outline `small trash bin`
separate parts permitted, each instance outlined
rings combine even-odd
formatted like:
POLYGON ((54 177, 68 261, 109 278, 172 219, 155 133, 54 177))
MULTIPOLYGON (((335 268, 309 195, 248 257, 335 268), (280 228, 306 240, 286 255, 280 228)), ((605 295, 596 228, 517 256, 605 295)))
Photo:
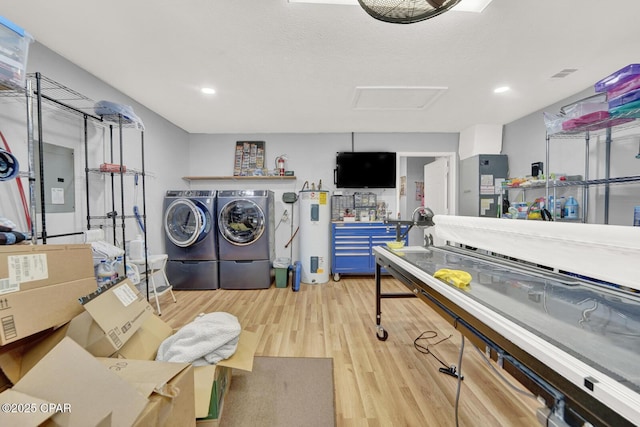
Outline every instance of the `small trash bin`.
POLYGON ((278 258, 274 261, 273 266, 275 270, 275 279, 277 288, 287 288, 287 281, 290 262, 290 258, 278 258))

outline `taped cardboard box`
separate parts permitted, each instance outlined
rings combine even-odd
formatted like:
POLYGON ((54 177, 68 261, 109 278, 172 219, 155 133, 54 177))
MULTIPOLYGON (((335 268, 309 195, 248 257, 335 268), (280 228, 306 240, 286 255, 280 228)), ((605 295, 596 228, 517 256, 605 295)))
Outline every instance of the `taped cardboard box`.
POLYGON ((90 245, 13 245, 0 248, 0 345, 4 345, 24 338, 44 330, 64 324, 84 310, 77 299, 96 289, 91 249, 90 245))
POLYGON ((66 244, 64 245, 20 245, 0 246, 0 294, 22 291, 88 278, 94 278, 94 271, 91 244, 66 244))
POLYGON ((39 288, 5 294, 0 297, 0 345, 4 345, 32 335, 44 330, 64 324, 84 310, 77 299, 96 289, 96 282, 93 277, 57 284, 53 284, 39 288))
MULTIPOLYGON (((233 368, 248 371, 253 370, 253 359, 257 348, 258 338, 257 334, 243 330, 240 335, 238 346, 233 356, 214 365, 194 367, 195 390, 194 394, 195 416, 199 423, 204 422, 215 423, 221 415, 225 396, 231 381, 233 368)), ((151 315, 140 328, 114 356, 129 359, 154 360, 160 345, 163 341, 174 333, 173 329, 157 316, 151 315)))

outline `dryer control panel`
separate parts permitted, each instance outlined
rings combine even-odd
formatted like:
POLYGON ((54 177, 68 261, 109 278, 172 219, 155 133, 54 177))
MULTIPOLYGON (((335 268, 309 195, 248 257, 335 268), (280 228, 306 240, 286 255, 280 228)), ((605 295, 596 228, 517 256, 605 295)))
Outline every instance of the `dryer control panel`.
POLYGON ((215 190, 168 190, 166 193, 166 197, 210 197, 215 195, 215 190))

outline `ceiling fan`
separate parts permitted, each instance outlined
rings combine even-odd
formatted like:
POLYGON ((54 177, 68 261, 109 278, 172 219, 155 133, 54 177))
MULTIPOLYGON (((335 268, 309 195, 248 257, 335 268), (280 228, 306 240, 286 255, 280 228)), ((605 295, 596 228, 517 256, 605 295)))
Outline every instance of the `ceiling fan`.
POLYGON ((407 24, 422 21, 439 15, 449 10, 462 0, 358 0, 360 5, 370 16, 381 21, 402 24, 407 24))

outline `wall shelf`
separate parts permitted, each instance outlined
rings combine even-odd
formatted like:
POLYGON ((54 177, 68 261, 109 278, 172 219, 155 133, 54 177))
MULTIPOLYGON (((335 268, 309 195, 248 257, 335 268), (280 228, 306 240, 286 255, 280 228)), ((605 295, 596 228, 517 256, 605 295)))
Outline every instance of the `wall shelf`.
POLYGON ((238 181, 251 180, 294 180, 297 178, 294 176, 186 176, 182 179, 187 181, 208 180, 234 180, 238 181))

